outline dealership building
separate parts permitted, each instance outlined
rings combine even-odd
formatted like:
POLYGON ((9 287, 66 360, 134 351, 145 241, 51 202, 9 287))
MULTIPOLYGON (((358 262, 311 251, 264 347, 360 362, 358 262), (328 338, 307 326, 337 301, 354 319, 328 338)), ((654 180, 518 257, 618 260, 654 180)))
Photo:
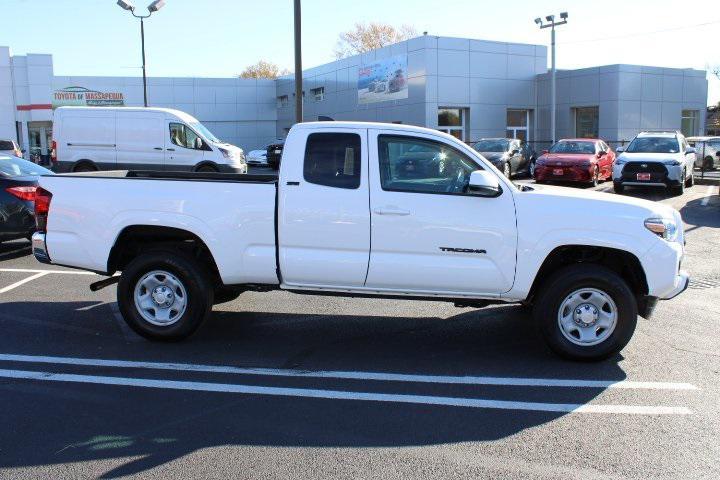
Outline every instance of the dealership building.
MULTIPOLYGON (((550 139, 550 78, 546 46, 425 35, 359 55, 304 70, 304 120, 311 121, 321 119, 375 121, 418 125, 443 130, 469 143, 485 137, 514 137, 545 145, 550 139)), ((557 137, 599 137, 613 143, 631 140, 638 131, 652 129, 680 130, 687 135, 698 135, 704 131, 707 90, 706 72, 701 70, 630 65, 612 65, 557 71, 557 137)), ((51 54, 12 55, 8 47, 0 47, 0 139, 15 139, 28 152, 47 156, 52 135, 53 109, 63 105, 92 105, 143 106, 142 77, 55 76, 51 54)), ((291 75, 276 80, 228 78, 148 77, 148 101, 151 106, 176 108, 196 117, 218 137, 248 150, 261 148, 285 135, 294 122, 294 81, 291 75)))

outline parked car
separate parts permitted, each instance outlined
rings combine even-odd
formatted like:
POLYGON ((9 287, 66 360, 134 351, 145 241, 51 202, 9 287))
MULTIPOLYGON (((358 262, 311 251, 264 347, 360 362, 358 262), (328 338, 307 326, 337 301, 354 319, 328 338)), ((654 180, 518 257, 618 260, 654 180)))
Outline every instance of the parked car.
POLYGON ((514 174, 524 173, 531 176, 534 174, 535 162, 535 153, 525 141, 519 139, 497 138, 488 138, 480 140, 472 146, 487 159, 493 163, 506 177, 511 178, 514 174))
POLYGON ((268 145, 266 151, 266 155, 268 166, 275 170, 279 170, 283 150, 284 146, 284 140, 278 140, 278 142, 268 145))
POLYGON ((660 202, 547 186, 516 186, 473 149, 449 134, 415 126, 356 122, 313 122, 294 124, 286 140, 279 177, 235 175, 219 181, 218 176, 177 172, 129 172, 125 178, 97 173, 73 176, 40 177, 35 214, 42 229, 33 235, 33 250, 37 260, 105 273, 123 272, 94 284, 95 289, 116 283, 120 313, 131 328, 150 339, 175 340, 190 336, 208 316, 213 304, 236 298, 243 291, 287 290, 292 292, 447 301, 463 307, 513 303, 533 304, 535 320, 551 349, 571 359, 596 360, 615 354, 627 344, 635 328, 638 314, 649 317, 658 299, 669 299, 684 291, 690 276, 679 268, 684 252, 683 224, 678 211, 660 202), (396 168, 406 150, 415 144, 434 147, 436 155, 423 157, 427 163, 444 156, 446 168, 422 179, 396 168))
POLYGON ((394 93, 399 91, 405 88, 407 84, 406 78, 402 69, 397 69, 387 83, 387 88, 389 93, 394 93))
POLYGON ((247 167, 242 149, 221 141, 195 118, 181 111, 163 108, 107 107, 59 107, 54 113, 52 152, 51 158, 55 172, 77 172, 103 170, 156 170, 246 173, 247 167))
POLYGON ((38 176, 53 174, 50 170, 36 164, 14 156, 0 155, 0 242, 5 241, 25 238, 29 239, 36 227, 34 216, 34 205, 38 176))
POLYGON ((694 177, 695 149, 689 146, 685 138, 680 132, 667 131, 641 132, 632 140, 626 150, 622 147, 617 148, 618 156, 613 171, 613 181, 615 193, 623 193, 625 186, 649 186, 666 188, 676 194, 682 194, 685 188, 694 185, 694 177))
POLYGON ((695 159, 695 168, 706 170, 713 170, 716 168, 720 168, 720 160, 717 155, 720 150, 720 137, 716 136, 704 136, 702 137, 687 137, 688 145, 696 150, 695 159))
POLYGON ((558 141, 542 154, 536 161, 535 178, 537 183, 544 183, 552 181, 577 182, 588 183, 593 186, 597 186, 599 182, 612 178, 612 172, 616 157, 611 148, 603 140, 577 138, 579 139, 563 139, 558 141))
POLYGON ((14 156, 22 159, 22 152, 17 143, 13 140, 8 140, 0 139, 0 155, 7 156, 14 156))
POLYGON ((268 166, 267 155, 267 149, 261 150, 253 150, 249 152, 246 156, 246 163, 250 165, 264 166, 268 166))

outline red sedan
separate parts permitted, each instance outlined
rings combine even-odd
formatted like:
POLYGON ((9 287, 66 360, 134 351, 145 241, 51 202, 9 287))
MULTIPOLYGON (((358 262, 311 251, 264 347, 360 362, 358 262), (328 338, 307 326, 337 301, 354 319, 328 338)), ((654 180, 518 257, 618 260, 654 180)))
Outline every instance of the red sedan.
POLYGON ((575 182, 581 182, 596 186, 599 182, 612 178, 612 172, 615 161, 616 155, 603 140, 579 138, 581 139, 563 139, 554 144, 549 151, 544 151, 542 155, 537 159, 535 167, 535 178, 537 183, 543 183, 552 181, 575 182))

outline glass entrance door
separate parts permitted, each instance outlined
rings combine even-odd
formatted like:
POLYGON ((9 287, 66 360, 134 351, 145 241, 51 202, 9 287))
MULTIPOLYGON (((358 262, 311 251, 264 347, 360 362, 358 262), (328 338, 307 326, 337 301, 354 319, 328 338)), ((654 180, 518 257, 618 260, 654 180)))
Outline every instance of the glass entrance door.
POLYGON ((50 164, 50 150, 52 139, 52 122, 28 122, 29 152, 29 158, 36 163, 46 165, 50 164))

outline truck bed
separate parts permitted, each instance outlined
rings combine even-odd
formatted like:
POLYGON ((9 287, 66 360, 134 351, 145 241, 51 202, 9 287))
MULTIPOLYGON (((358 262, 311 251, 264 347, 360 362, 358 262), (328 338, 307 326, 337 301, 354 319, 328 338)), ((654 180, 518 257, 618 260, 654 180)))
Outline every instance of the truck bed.
POLYGON ((224 284, 259 283, 278 284, 276 267, 275 226, 277 177, 268 175, 150 171, 103 171, 95 172, 42 176, 39 181, 41 187, 52 193, 52 208, 48 221, 47 246, 52 263, 75 266, 99 272, 107 272, 111 249, 126 229, 159 225, 189 232, 203 240, 215 259, 224 284))

